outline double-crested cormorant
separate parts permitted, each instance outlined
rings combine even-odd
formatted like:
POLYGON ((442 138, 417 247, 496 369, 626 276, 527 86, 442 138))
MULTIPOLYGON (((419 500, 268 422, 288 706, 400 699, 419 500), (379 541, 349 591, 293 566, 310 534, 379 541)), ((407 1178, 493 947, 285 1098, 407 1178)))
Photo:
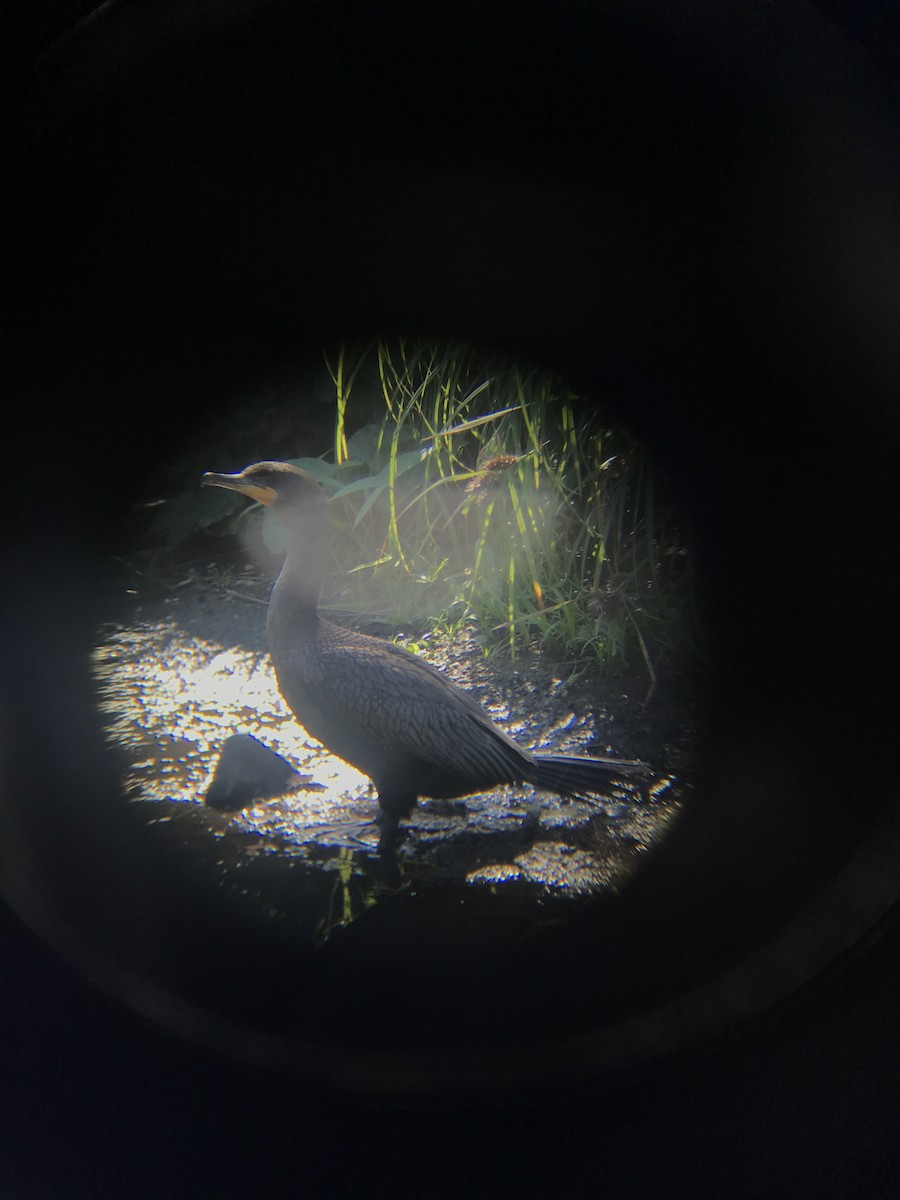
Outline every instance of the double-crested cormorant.
POLYGON ((319 615, 318 602, 329 550, 330 520, 326 496, 310 474, 290 464, 263 461, 235 474, 205 473, 202 483, 236 490, 272 508, 284 523, 288 536, 287 554, 270 599, 267 621, 268 642, 280 690, 299 722, 330 751, 373 779, 381 809, 379 850, 392 848, 400 819, 410 816, 419 796, 453 799, 504 784, 527 783, 571 797, 602 792, 611 779, 646 774, 641 762, 532 753, 516 744, 492 722, 478 703, 435 668, 394 644, 334 625, 319 615))

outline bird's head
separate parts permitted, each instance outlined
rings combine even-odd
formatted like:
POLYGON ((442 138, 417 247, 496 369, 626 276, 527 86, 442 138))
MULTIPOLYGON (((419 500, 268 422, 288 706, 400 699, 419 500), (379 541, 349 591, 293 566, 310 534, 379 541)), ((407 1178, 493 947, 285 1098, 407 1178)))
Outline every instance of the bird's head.
POLYGON ((201 482, 203 486, 215 486, 237 491, 284 514, 290 510, 314 510, 326 507, 327 501, 322 489, 309 473, 289 463, 272 461, 254 464, 235 474, 204 473, 201 482))

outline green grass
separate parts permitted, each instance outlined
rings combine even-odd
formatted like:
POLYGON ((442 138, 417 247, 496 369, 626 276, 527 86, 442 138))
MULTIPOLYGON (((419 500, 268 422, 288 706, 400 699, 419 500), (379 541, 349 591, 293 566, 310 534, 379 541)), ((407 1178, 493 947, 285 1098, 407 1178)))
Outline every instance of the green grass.
MULTIPOLYGON (((586 661, 643 663, 652 685, 660 672, 677 667, 698 645, 688 545, 658 489, 647 459, 630 435, 569 391, 555 375, 482 355, 465 346, 399 342, 378 344, 357 352, 342 348, 329 364, 335 388, 334 461, 294 459, 314 472, 330 496, 335 525, 335 570, 322 603, 397 623, 439 626, 452 633, 465 624, 487 653, 503 649, 513 658, 541 646, 578 666, 586 661)), ((268 513, 263 530, 270 548, 278 550, 280 529, 268 513)))

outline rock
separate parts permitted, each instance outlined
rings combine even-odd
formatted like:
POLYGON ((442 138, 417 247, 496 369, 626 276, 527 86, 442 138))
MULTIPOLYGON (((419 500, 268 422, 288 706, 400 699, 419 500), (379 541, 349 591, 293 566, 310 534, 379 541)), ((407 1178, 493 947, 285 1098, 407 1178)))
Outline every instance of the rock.
POLYGON ((289 762, 249 734, 237 734, 228 738, 223 746, 209 787, 205 796, 205 803, 215 809, 230 811, 245 807, 255 800, 276 797, 298 786, 302 778, 289 762))

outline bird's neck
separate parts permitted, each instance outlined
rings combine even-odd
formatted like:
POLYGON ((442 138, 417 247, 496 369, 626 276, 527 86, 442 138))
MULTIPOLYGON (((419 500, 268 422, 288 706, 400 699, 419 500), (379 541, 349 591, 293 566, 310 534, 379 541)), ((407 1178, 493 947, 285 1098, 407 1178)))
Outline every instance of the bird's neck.
POLYGON ((296 607, 313 615, 317 612, 320 593, 330 552, 329 525, 328 520, 313 520, 308 517, 286 522, 288 537, 287 553, 275 586, 279 597, 289 598, 296 607))

